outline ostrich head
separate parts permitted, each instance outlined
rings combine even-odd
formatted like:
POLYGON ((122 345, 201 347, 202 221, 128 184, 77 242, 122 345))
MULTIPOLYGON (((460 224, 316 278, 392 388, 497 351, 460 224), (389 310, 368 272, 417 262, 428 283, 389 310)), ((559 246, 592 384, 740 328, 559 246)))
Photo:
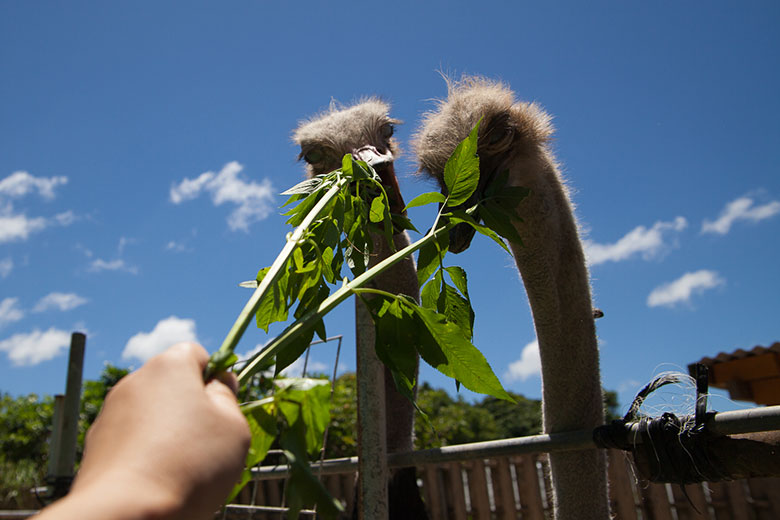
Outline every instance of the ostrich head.
MULTIPOLYGON (((446 189, 443 179, 446 162, 458 143, 467 137, 472 129, 481 118, 478 143, 478 155, 480 159, 480 178, 478 186, 471 198, 461 206, 470 208, 481 198, 487 186, 502 172, 509 171, 512 185, 530 187, 533 183, 523 183, 523 177, 531 175, 531 163, 542 154, 547 154, 546 145, 552 133, 551 118, 535 104, 516 101, 511 90, 502 83, 479 77, 466 77, 459 81, 447 80, 448 96, 447 101, 440 101, 436 109, 425 114, 421 128, 415 136, 415 148, 418 158, 421 172, 436 179, 445 195, 446 189)), ((450 233, 450 251, 459 252, 468 248, 475 230, 467 224, 459 224, 450 233)))
POLYGON ((307 172, 310 176, 327 173, 340 167, 343 155, 350 153, 357 158, 370 164, 379 174, 390 201, 390 212, 401 213, 404 207, 394 170, 393 162, 398 153, 398 145, 393 137, 394 126, 401 121, 389 117, 389 104, 374 98, 368 98, 348 107, 337 107, 333 105, 326 111, 300 124, 293 135, 293 141, 301 147, 299 158, 307 162, 307 172))

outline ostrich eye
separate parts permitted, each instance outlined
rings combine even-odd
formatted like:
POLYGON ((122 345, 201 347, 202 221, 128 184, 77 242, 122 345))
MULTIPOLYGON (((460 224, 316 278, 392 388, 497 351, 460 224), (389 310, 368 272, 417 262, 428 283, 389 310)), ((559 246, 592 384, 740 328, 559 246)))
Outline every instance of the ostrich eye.
POLYGON ((324 153, 319 149, 315 149, 308 152, 304 155, 304 159, 307 163, 312 164, 316 164, 322 161, 324 157, 324 153))
POLYGON ((387 124, 382 127, 380 131, 381 135, 384 139, 388 139, 393 136, 394 130, 394 126, 391 124, 387 124))
POLYGON ((510 135, 511 130, 506 128, 495 128, 490 134, 489 141, 489 145, 495 145, 499 143, 510 135))

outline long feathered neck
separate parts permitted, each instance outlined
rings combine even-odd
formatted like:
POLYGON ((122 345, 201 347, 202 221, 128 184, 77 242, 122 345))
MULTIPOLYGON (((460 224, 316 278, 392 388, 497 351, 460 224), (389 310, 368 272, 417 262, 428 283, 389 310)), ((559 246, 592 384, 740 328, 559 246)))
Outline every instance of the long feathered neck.
MULTIPOLYGON (((541 357, 543 389, 543 420, 545 433, 592 429, 604 423, 602 390, 600 381, 598 351, 587 268, 571 205, 552 158, 543 150, 536 156, 516 161, 510 168, 510 183, 530 189, 530 195, 520 203, 520 213, 523 220, 515 225, 524 243, 510 245, 526 289, 533 315, 541 357)), ((606 484, 606 465, 604 453, 595 450, 551 454, 556 519, 582 518, 607 519, 609 515, 606 484)))
MULTIPOLYGON (((530 189, 530 195, 521 203, 520 212, 524 221, 515 224, 524 244, 510 244, 527 292, 534 319, 542 360, 545 402, 558 401, 556 407, 561 413, 545 414, 545 431, 560 431, 582 427, 585 410, 574 403, 583 399, 600 399, 601 390, 598 381, 598 354, 588 275, 583 252, 571 206, 554 164, 546 152, 512 167, 510 183, 530 189), (598 395, 582 395, 583 389, 578 373, 593 381, 598 395), (564 406, 570 410, 564 414, 560 406, 564 406)), ((590 417, 588 422, 600 421, 602 417, 590 417)))

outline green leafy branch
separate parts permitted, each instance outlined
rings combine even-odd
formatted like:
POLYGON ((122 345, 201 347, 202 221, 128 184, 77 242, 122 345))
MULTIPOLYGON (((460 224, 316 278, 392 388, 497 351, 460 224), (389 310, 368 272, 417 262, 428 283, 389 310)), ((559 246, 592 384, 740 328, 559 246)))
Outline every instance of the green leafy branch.
MULTIPOLYGON (((286 321, 293 306, 295 321, 246 363, 238 375, 239 383, 246 383, 254 374, 275 364, 276 375, 298 358, 306 349, 315 334, 325 340, 324 316, 354 293, 366 301, 376 325, 376 354, 390 369, 399 390, 413 401, 416 354, 436 369, 473 391, 512 401, 480 351, 472 344, 474 315, 468 292, 466 271, 457 266, 444 267, 449 231, 456 225, 468 225, 508 250, 499 235, 518 240, 517 232, 508 222, 518 218, 513 209, 527 192, 520 188, 495 186, 506 182, 506 177, 490 184, 484 198, 468 209, 461 206, 472 197, 479 184, 479 159, 476 155, 479 123, 449 158, 443 175, 448 194, 428 193, 416 197, 406 208, 437 202, 441 206, 433 225, 425 236, 368 269, 375 234, 383 237, 393 247, 392 235, 396 230, 415 229, 404 216, 389 214, 388 198, 377 174, 369 165, 346 155, 339 170, 304 181, 284 193, 291 197, 285 205, 298 204, 287 212, 288 223, 296 227, 272 266, 260 270, 254 282, 242 284, 256 288, 218 351, 213 354, 203 377, 208 378, 236 363, 235 347, 253 317, 265 332, 272 322, 286 321), (417 267, 423 305, 408 297, 366 288, 369 281, 419 250, 417 267), (478 210, 491 216, 482 218, 493 225, 480 225, 475 216, 478 210), (352 281, 342 275, 345 264, 353 275, 352 281), (331 285, 341 284, 331 295, 331 285)), ((280 442, 293 468, 300 494, 291 504, 305 496, 317 502, 321 515, 337 507, 308 470, 305 440, 316 416, 304 413, 295 417, 273 397, 243 407, 257 438, 247 460, 247 468, 256 464, 267 454, 268 435, 275 431, 270 420, 281 410, 286 420, 280 442)))

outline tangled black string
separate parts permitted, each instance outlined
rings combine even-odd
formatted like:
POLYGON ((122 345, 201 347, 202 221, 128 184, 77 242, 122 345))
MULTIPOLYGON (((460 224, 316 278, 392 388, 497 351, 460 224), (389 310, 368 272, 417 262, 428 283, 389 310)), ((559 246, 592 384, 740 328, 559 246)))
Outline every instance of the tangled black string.
POLYGON ((632 452, 642 477, 652 482, 663 482, 683 485, 707 481, 718 481, 723 479, 724 475, 708 456, 708 443, 717 436, 706 429, 706 398, 708 383, 706 366, 696 367, 697 401, 695 416, 678 417, 672 413, 665 413, 658 418, 640 417, 639 410, 648 395, 665 385, 679 382, 680 378, 675 375, 664 375, 652 381, 638 393, 625 417, 594 430, 594 442, 602 448, 614 448, 632 452), (637 425, 636 431, 632 430, 632 423, 637 425))

